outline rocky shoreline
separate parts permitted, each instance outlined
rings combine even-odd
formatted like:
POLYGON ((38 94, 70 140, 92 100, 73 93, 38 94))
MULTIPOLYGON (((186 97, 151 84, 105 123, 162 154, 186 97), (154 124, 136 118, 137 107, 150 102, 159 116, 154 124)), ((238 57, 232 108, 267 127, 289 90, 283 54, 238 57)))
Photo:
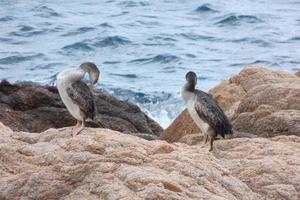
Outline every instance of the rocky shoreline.
MULTIPOLYGON (((28 82, 12 84, 6 81, 0 81, 0 121, 14 131, 41 132, 51 128, 58 128, 75 125, 76 121, 69 113, 62 102, 57 91, 56 87, 50 86, 43 86, 28 82)), ((121 101, 110 95, 100 91, 95 91, 95 99, 98 113, 96 119, 92 122, 87 122, 87 126, 96 127, 107 128, 129 134, 137 134, 142 137, 150 139, 156 139, 163 130, 160 125, 143 113, 138 106, 124 101, 121 101)))
POLYGON ((14 132, 0 123, 0 199, 37 199, 41 200, 60 199, 72 200, 93 199, 179 199, 225 199, 232 200, 285 199, 296 200, 300 198, 300 137, 294 136, 278 136, 270 139, 262 138, 242 138, 217 141, 212 153, 208 152, 208 147, 204 145, 188 145, 181 143, 171 144, 160 140, 148 141, 141 138, 106 129, 88 128, 81 134, 75 137, 71 136, 71 128, 61 129, 50 129, 41 133, 14 132))
POLYGON ((67 199, 154 199, 223 199, 234 200, 281 199, 296 200, 300 198, 300 73, 293 74, 261 68, 253 67, 244 69, 239 73, 210 90, 210 94, 217 100, 228 116, 236 130, 255 134, 257 138, 238 138, 216 141, 213 152, 208 152, 208 146, 199 143, 203 138, 185 111, 163 132, 159 125, 144 114, 137 106, 120 101, 108 95, 99 93, 97 100, 100 121, 89 125, 98 128, 87 128, 80 135, 71 136, 72 127, 60 128, 75 124, 60 101, 55 88, 46 86, 37 86, 30 84, 10 84, 4 81, 0 83, 0 131, 0 199, 67 199), (155 140, 160 134, 161 140, 148 141, 134 135, 145 134, 155 140))
MULTIPOLYGON (((209 91, 212 97, 216 99, 230 120, 235 130, 248 133, 254 134, 260 137, 271 137, 279 135, 295 135, 300 136, 300 82, 299 73, 293 74, 281 71, 275 71, 265 68, 249 67, 242 70, 239 74, 235 75, 228 80, 224 81, 209 91)), ((171 142, 175 142, 187 139, 183 137, 193 137, 188 135, 201 132, 193 122, 185 109, 172 124, 161 134, 160 138, 171 142)))

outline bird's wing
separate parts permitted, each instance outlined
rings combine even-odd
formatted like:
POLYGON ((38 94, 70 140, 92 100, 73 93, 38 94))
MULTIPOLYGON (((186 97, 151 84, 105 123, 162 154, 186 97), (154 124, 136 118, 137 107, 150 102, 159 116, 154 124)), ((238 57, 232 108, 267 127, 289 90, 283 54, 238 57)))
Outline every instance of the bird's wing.
POLYGON ((74 103, 78 105, 81 111, 85 114, 87 118, 89 118, 93 119, 95 115, 95 104, 93 95, 89 88, 86 84, 81 81, 77 81, 77 82, 72 83, 71 87, 68 87, 67 89, 67 93, 74 103))
POLYGON ((199 117, 213 128, 217 134, 219 134, 223 137, 225 137, 225 134, 231 134, 232 132, 232 128, 230 123, 226 116, 222 110, 218 105, 214 99, 210 97, 207 93, 197 90, 196 93, 197 97, 195 105, 195 109, 199 117))

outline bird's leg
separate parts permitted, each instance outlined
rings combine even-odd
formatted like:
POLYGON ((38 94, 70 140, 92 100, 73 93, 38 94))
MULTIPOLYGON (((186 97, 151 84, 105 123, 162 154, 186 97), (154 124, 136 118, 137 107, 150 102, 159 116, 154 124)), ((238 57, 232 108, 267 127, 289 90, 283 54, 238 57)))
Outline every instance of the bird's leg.
POLYGON ((85 120, 84 118, 81 124, 81 126, 78 131, 76 131, 75 135, 77 135, 81 133, 81 132, 85 127, 85 120))
POLYGON ((71 134, 72 136, 77 134, 75 134, 76 132, 75 131, 80 127, 81 123, 80 119, 79 121, 78 119, 76 124, 72 129, 72 133, 71 134))
POLYGON ((77 122, 75 126, 76 127, 80 127, 81 123, 78 119, 77 122))
POLYGON ((205 145, 208 141, 208 134, 205 134, 205 138, 204 143, 205 145))
POLYGON ((213 146, 214 136, 210 137, 210 147, 209 151, 212 151, 213 150, 213 146))

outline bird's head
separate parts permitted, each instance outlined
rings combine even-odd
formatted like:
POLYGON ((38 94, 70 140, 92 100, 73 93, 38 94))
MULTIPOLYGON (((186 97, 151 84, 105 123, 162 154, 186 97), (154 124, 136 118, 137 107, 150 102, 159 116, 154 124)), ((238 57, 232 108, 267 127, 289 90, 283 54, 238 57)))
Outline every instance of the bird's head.
POLYGON ((194 91, 195 89, 196 83, 197 85, 197 77, 196 73, 192 72, 194 71, 189 71, 186 75, 187 84, 186 85, 186 89, 190 91, 194 91))
POLYGON ((100 73, 100 72, 98 68, 95 63, 89 62, 85 62, 80 65, 80 68, 89 74, 89 78, 90 82, 89 87, 91 90, 92 91, 94 86, 98 81, 100 73))

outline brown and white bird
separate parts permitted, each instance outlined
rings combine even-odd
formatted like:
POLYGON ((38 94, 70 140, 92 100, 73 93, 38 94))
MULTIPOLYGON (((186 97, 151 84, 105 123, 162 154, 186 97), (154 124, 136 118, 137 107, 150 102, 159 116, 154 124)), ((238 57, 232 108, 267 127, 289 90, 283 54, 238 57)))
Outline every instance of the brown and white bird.
POLYGON ((224 139, 226 134, 233 134, 232 126, 224 113, 215 100, 206 93, 200 90, 195 89, 197 81, 197 75, 191 71, 186 74, 186 83, 183 87, 181 93, 182 97, 186 103, 187 109, 191 117, 196 124, 205 135, 205 143, 207 143, 209 136, 210 140, 210 147, 209 151, 213 150, 213 143, 217 136, 221 135, 224 139))
POLYGON ((79 134, 85 127, 85 121, 89 118, 93 120, 96 114, 96 107, 93 94, 93 87, 97 82, 100 74, 99 70, 95 64, 90 62, 86 62, 82 64, 77 68, 69 69, 63 71, 58 75, 57 82, 57 86, 59 93, 60 97, 70 113, 77 121, 76 127, 79 129, 74 134, 79 134), (86 73, 88 73, 90 82, 89 85, 85 84, 82 80, 86 73))

